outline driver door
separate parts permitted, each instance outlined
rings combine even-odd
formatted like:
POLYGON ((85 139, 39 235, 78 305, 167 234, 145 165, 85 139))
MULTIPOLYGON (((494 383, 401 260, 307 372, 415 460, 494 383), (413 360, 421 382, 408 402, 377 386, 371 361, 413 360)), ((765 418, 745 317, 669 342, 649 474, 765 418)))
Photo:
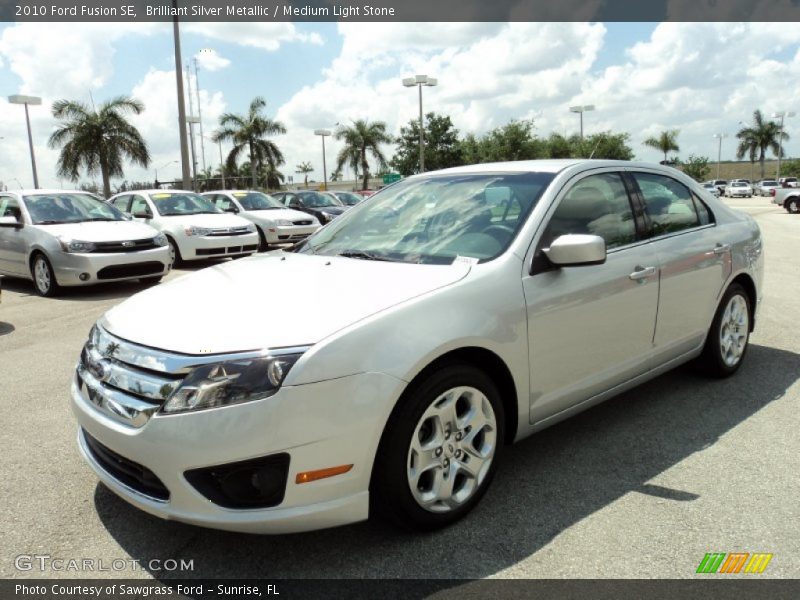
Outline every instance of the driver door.
MULTIPOLYGON (((10 275, 27 275, 27 243, 26 238, 29 233, 26 228, 0 227, 0 271, 10 275)), ((10 195, 0 195, 0 217, 14 217, 18 222, 24 223, 18 199, 10 195)))
POLYGON ((568 184, 556 200, 547 225, 537 245, 529 274, 523 278, 523 288, 527 306, 530 371, 530 418, 533 423, 565 411, 646 371, 652 351, 658 301, 659 277, 657 257, 645 239, 643 220, 635 216, 634 205, 620 173, 606 172, 585 176, 568 184), (602 236, 606 242, 607 258, 604 264, 555 268, 541 251, 563 234, 589 234, 602 236))

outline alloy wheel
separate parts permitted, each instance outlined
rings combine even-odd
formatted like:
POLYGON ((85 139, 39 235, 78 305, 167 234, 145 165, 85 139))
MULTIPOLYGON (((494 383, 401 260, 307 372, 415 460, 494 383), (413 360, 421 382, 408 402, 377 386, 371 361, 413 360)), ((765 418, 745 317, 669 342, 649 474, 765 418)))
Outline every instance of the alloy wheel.
POLYGON ((51 285, 51 275, 49 267, 44 257, 40 256, 36 258, 34 266, 34 273, 35 283, 38 290, 42 295, 46 295, 50 291, 51 285))
POLYGON ((749 317, 747 303, 743 296, 736 294, 731 297, 722 315, 719 332, 721 357, 724 363, 729 367, 735 366, 741 359, 746 348, 749 330, 749 317))

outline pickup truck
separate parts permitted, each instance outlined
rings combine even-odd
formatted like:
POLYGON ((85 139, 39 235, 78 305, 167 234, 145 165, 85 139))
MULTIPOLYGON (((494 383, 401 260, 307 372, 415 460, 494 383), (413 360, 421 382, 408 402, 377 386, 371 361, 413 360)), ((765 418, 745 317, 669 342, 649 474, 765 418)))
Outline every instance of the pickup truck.
POLYGON ((772 189, 770 193, 772 197, 772 203, 784 207, 789 213, 796 214, 800 214, 800 188, 793 188, 780 188, 772 189))

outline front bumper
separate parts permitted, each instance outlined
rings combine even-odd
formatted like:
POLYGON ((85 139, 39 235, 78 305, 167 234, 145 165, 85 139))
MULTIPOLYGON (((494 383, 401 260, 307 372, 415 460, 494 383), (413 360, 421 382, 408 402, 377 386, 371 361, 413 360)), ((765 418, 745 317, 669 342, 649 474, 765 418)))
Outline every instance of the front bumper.
POLYGON ((252 254, 258 250, 259 238, 257 232, 240 235, 226 236, 183 236, 177 240, 182 260, 199 260, 224 257, 232 257, 252 254))
POLYGON ((268 244, 292 243, 300 241, 306 238, 320 228, 319 224, 315 225, 302 226, 276 226, 265 229, 265 234, 268 244))
POLYGON ((113 420, 97 410, 72 380, 71 406, 80 426, 78 443, 83 457, 106 486, 128 502, 147 512, 160 517, 213 528, 254 533, 287 533, 331 527, 366 519, 368 515, 368 491, 372 464, 385 423, 405 383, 386 374, 366 373, 316 383, 285 387, 266 399, 223 408, 173 415, 156 414, 142 427, 135 429, 113 420), (188 470, 240 461, 287 452, 291 457, 283 502, 271 508, 231 509, 215 505, 189 483, 183 474, 188 470), (159 500, 125 484, 104 468, 88 449, 83 431, 117 454, 152 471, 169 491, 168 500, 159 500), (326 479, 300 484, 295 483, 296 475, 301 472, 348 464, 354 465, 349 472, 326 479))
POLYGON ((61 252, 48 255, 52 266, 57 283, 61 286, 74 286, 89 285, 105 282, 120 281, 165 275, 171 268, 169 249, 167 246, 127 253, 71 253, 61 252), (80 279, 83 273, 85 279, 80 279))

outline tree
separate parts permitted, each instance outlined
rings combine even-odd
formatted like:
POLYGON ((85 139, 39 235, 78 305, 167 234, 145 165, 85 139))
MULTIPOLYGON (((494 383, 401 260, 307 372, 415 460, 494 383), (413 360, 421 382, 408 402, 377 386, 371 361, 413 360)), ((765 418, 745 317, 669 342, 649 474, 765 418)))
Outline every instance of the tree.
POLYGON ((694 179, 699 182, 706 180, 711 171, 711 167, 709 165, 709 158, 692 155, 690 155, 687 160, 681 165, 683 172, 694 179))
POLYGON ((91 176, 99 172, 103 181, 103 189, 106 197, 111 196, 110 177, 124 177, 123 164, 126 159, 145 168, 150 164, 149 150, 139 131, 125 118, 128 113, 139 115, 144 111, 144 105, 141 101, 128 97, 120 96, 102 104, 97 110, 77 101, 59 100, 52 105, 52 115, 61 122, 49 139, 48 144, 51 148, 61 148, 57 166, 58 174, 73 181, 78 181, 82 168, 91 176))
POLYGON ((533 132, 534 125, 532 120, 511 120, 509 123, 491 130, 479 138, 470 133, 461 144, 462 159, 464 164, 523 160, 547 157, 546 143, 536 137, 533 132))
POLYGON ((296 166, 296 170, 295 173, 300 174, 304 176, 304 186, 307 190, 308 186, 308 174, 314 171, 313 166, 308 162, 303 162, 296 166))
POLYGON ((779 124, 773 121, 765 121, 762 112, 758 109, 753 112, 753 125, 743 128, 737 133, 737 137, 740 141, 737 150, 737 158, 742 159, 749 152, 754 158, 757 151, 760 165, 761 178, 765 178, 764 165, 766 150, 770 149, 776 158, 781 150, 780 140, 786 141, 790 138, 787 133, 781 132, 779 124))
POLYGON ((286 177, 278 170, 276 165, 266 164, 263 169, 263 175, 267 189, 273 190, 280 189, 286 177))
POLYGON ((663 152, 664 156, 664 163, 668 162, 667 156, 670 151, 678 152, 680 149, 677 143, 677 137, 679 133, 679 129, 663 131, 656 137, 647 138, 643 143, 648 146, 663 152))
POLYGON ((353 126, 340 126, 335 133, 335 138, 340 141, 344 141, 344 146, 337 156, 336 170, 340 170, 346 163, 356 168, 360 164, 363 181, 363 189, 367 190, 369 177, 369 165, 367 159, 368 153, 377 162, 379 168, 385 168, 387 162, 385 156, 381 150, 379 145, 391 143, 392 139, 386 132, 386 125, 383 121, 370 123, 365 120, 358 120, 353 122, 353 126))
POLYGON ((234 144, 227 158, 227 171, 235 172, 238 159, 243 152, 247 150, 250 163, 255 163, 256 169, 251 171, 252 187, 257 187, 257 175, 261 170, 261 166, 265 163, 272 167, 276 167, 285 163, 283 155, 277 145, 266 137, 287 132, 285 126, 279 122, 263 116, 262 112, 266 105, 266 101, 261 97, 256 97, 251 101, 246 116, 227 112, 220 117, 220 129, 212 136, 213 142, 229 141, 234 144))
POLYGON ((800 177, 800 159, 796 159, 782 163, 781 167, 781 171, 783 176, 792 177, 800 177))
MULTIPOLYGON (((432 112, 425 115, 424 129, 425 143, 425 165, 427 170, 437 170, 462 164, 458 133, 449 116, 438 115, 432 112)), ((400 136, 396 141, 398 148, 391 162, 391 166, 403 176, 408 176, 419 172, 419 120, 410 120, 408 125, 400 128, 400 136)))

